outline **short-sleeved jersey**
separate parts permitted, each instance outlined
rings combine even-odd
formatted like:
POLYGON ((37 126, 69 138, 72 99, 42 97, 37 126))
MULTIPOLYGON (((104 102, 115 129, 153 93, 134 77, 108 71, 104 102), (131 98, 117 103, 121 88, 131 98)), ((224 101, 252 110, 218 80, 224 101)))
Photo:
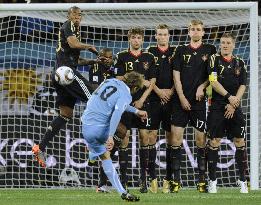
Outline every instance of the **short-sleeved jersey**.
POLYGON ((87 104, 87 106, 83 114, 81 119, 83 123, 88 125, 103 126, 110 126, 111 134, 114 134, 117 126, 121 118, 121 114, 125 111, 135 112, 137 110, 130 106, 132 99, 129 88, 124 82, 114 78, 113 79, 109 79, 103 82, 95 91, 92 95, 87 104), (113 115, 114 111, 118 111, 117 115, 113 115), (113 118, 113 120, 110 119, 113 118))
MULTIPOLYGON (((168 89, 172 88, 173 84, 173 74, 172 63, 171 65, 172 59, 171 61, 175 48, 175 47, 170 45, 167 50, 162 50, 157 46, 151 46, 147 48, 148 52, 152 53, 153 54, 155 58, 156 68, 156 84, 158 88, 163 89, 168 89)), ((159 100, 159 98, 155 92, 152 92, 150 98, 152 101, 157 100, 159 100)))
MULTIPOLYGON (((130 50, 124 50, 126 51, 119 52, 116 56, 115 62, 114 64, 116 76, 123 76, 123 75, 132 71, 135 71, 143 75, 146 80, 149 80, 153 78, 156 78, 156 71, 155 60, 154 55, 148 52, 142 51, 141 54, 137 56, 133 54, 130 50)), ((146 88, 143 88, 143 89, 137 92, 133 97, 134 101, 135 100, 139 99, 142 95, 146 88)))
MULTIPOLYGON (((247 73, 244 61, 240 58, 235 56, 232 56, 231 60, 229 61, 224 58, 219 54, 215 54, 211 56, 208 67, 208 74, 211 76, 209 77, 214 76, 215 80, 217 80, 230 94, 235 96, 238 90, 241 85, 246 85, 247 81, 247 73)), ((213 89, 212 92, 212 107, 220 105, 223 106, 229 103, 223 96, 219 94, 213 89)))
POLYGON ((113 78, 115 77, 114 70, 114 66, 108 67, 101 63, 96 63, 91 66, 89 72, 89 81, 94 84, 101 84, 104 80, 108 79, 113 78))
POLYGON ((182 45, 177 47, 174 54, 173 59, 173 70, 180 72, 180 77, 184 95, 190 102, 190 103, 196 100, 196 92, 199 85, 200 85, 208 79, 207 64, 208 59, 211 55, 216 53, 216 49, 214 45, 206 44, 202 43, 200 47, 194 48, 189 44, 182 45))
POLYGON ((71 68, 76 68, 77 64, 78 66, 78 61, 80 54, 80 49, 70 47, 67 41, 67 38, 71 36, 76 36, 76 37, 80 42, 80 31, 74 26, 73 22, 68 20, 62 26, 59 31, 58 38, 58 42, 56 50, 56 67, 65 66, 67 66, 71 68))

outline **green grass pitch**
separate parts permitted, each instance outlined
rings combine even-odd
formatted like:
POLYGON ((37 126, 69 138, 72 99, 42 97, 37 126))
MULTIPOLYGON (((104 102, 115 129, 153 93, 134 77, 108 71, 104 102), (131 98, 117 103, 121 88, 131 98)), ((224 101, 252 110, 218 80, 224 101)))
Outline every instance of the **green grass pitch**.
MULTIPOLYGON (((94 189, 0 189, 0 205, 113 205, 131 203, 123 201, 117 193, 113 192, 108 194, 96 193, 94 189)), ((139 195, 141 200, 133 204, 144 205, 151 205, 149 204, 158 205, 232 205, 261 205, 261 191, 253 191, 248 194, 240 194, 238 189, 220 189, 218 194, 201 194, 192 189, 183 189, 177 194, 165 194, 159 193, 155 194, 149 193, 145 194, 141 194, 136 190, 130 190, 130 192, 139 195)))

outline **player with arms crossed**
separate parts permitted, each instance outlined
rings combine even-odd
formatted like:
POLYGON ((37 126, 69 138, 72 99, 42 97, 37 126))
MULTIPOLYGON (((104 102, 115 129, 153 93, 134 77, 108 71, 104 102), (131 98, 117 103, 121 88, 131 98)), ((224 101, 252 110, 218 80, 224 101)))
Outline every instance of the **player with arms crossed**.
POLYGON ((151 111, 154 117, 150 118, 152 119, 151 126, 155 128, 152 132, 151 138, 149 140, 149 157, 148 170, 150 174, 150 178, 152 179, 151 184, 150 190, 155 193, 157 192, 158 186, 155 169, 156 152, 156 148, 155 146, 157 138, 158 130, 160 127, 160 123, 162 123, 162 127, 166 132, 166 139, 167 143, 166 154, 166 177, 163 181, 163 192, 165 193, 169 192, 169 180, 170 182, 172 177, 171 166, 171 161, 170 154, 171 146, 168 142, 170 138, 171 125, 170 121, 172 108, 172 104, 171 100, 174 92, 173 73, 172 69, 171 58, 176 47, 169 45, 169 37, 170 37, 168 25, 164 24, 160 24, 156 27, 155 32, 156 32, 155 37, 157 41, 157 45, 148 47, 148 52, 152 53, 155 57, 157 71, 156 74, 156 83, 151 94, 150 99, 150 104, 153 108, 151 111))
MULTIPOLYGON (((133 105, 138 109, 143 109, 148 112, 149 118, 144 122, 140 121, 128 114, 124 114, 121 122, 126 125, 129 130, 132 127, 136 127, 139 129, 140 145, 140 168, 141 166, 140 191, 142 193, 147 193, 146 171, 148 167, 148 160, 149 138, 151 133, 150 129, 155 130, 150 125, 151 118, 148 98, 152 90, 156 80, 155 69, 155 60, 153 54, 146 52, 142 50, 142 46, 144 39, 144 30, 138 27, 132 28, 128 31, 128 37, 130 45, 130 48, 117 54, 115 66, 118 70, 117 71, 117 78, 122 79, 123 75, 132 71, 135 71, 143 75, 145 79, 143 88, 133 96, 133 105), (132 122, 130 126, 130 122, 132 122)), ((122 150, 127 148, 129 140, 129 131, 127 135, 124 139, 120 149, 120 155, 122 150)), ((127 154, 119 160, 121 164, 123 161, 128 163, 127 154)), ((125 173, 122 170, 121 173, 125 173)))
POLYGON ((240 106, 240 101, 246 89, 247 78, 247 74, 244 61, 240 58, 233 55, 233 51, 235 47, 235 37, 230 33, 224 33, 220 40, 221 53, 219 54, 212 55, 210 59, 208 68, 209 72, 209 80, 213 89, 212 96, 212 101, 207 121, 207 128, 210 139, 207 146, 207 153, 209 176, 209 184, 208 193, 217 193, 216 184, 217 186, 216 172, 218 157, 218 151, 221 139, 227 134, 228 139, 232 139, 236 147, 235 159, 239 172, 239 177, 240 193, 248 193, 247 181, 245 175, 245 165, 246 161, 245 154, 245 128, 246 122, 240 106))
POLYGON ((73 6, 68 11, 68 19, 59 30, 58 42, 56 50, 56 69, 62 66, 67 66, 73 69, 74 75, 74 79, 72 83, 66 86, 61 85, 54 80, 55 72, 53 72, 52 81, 57 93, 56 103, 60 110, 59 116, 54 119, 49 126, 44 136, 39 145, 34 145, 32 149, 35 158, 42 167, 46 167, 44 154, 46 147, 63 126, 72 118, 73 114, 73 110, 77 99, 79 99, 86 102, 91 95, 89 90, 93 90, 92 86, 76 69, 77 65, 81 65, 90 64, 94 61, 81 58, 80 53, 81 50, 88 50, 97 54, 97 51, 93 45, 85 44, 80 42, 80 32, 81 12, 80 8, 73 6))
POLYGON ((98 156, 102 161, 102 166, 107 176, 114 188, 120 193, 123 200, 132 201, 139 201, 139 198, 127 192, 123 187, 110 157, 110 153, 106 150, 105 143, 109 144, 109 149, 113 143, 113 137, 119 122, 124 111, 134 113, 144 121, 147 117, 147 112, 139 110, 129 105, 132 100, 131 93, 133 94, 143 87, 143 77, 139 74, 135 72, 131 72, 123 75, 123 81, 114 78, 104 81, 96 90, 88 102, 82 117, 82 124, 83 135, 88 144, 89 154, 89 160, 95 160, 98 156))
POLYGON ((171 146, 171 157, 173 165, 174 176, 174 180, 171 184, 171 192, 178 192, 181 186, 180 177, 181 151, 181 147, 183 139, 184 130, 189 122, 195 129, 195 137, 197 149, 197 157, 199 177, 198 182, 198 188, 199 192, 206 192, 206 183, 205 179, 206 163, 205 149, 206 143, 205 131, 206 113, 206 100, 204 91, 209 82, 208 83, 207 61, 209 56, 217 52, 213 45, 203 43, 202 39, 204 35, 204 26, 202 21, 198 20, 192 20, 188 28, 189 35, 191 39, 189 44, 181 45, 177 47, 173 58, 173 69, 174 81, 176 92, 173 97, 173 107, 171 131, 172 138, 169 142, 171 146))

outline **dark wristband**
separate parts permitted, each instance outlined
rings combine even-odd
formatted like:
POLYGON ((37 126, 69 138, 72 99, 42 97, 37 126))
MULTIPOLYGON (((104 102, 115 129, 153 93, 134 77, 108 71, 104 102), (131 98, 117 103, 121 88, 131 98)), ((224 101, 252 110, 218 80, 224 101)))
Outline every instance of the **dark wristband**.
POLYGON ((228 93, 224 96, 225 98, 226 99, 228 100, 228 99, 231 95, 232 94, 228 93))

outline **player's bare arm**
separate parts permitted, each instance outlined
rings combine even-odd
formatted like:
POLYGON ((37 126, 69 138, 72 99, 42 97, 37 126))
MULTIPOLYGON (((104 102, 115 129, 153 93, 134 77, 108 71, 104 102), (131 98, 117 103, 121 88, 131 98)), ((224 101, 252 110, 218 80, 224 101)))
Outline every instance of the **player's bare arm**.
POLYGON ((89 50, 89 51, 94 53, 97 54, 98 54, 98 52, 94 46, 93 45, 81 43, 77 38, 76 36, 69 36, 67 39, 67 41, 70 47, 73 48, 84 50, 89 50))
POLYGON ((246 89, 246 86, 244 85, 240 85, 240 86, 237 92, 236 96, 240 101, 246 89))
POLYGON ((215 82, 211 82, 211 85, 214 90, 221 95, 228 99, 229 103, 235 108, 239 106, 240 100, 239 101, 238 97, 230 95, 226 89, 224 89, 224 87, 217 81, 213 81, 215 82))
POLYGON ((170 99, 170 97, 168 93, 166 91, 170 89, 162 89, 158 88, 155 84, 153 88, 153 89, 158 96, 160 97, 161 101, 163 104, 167 103, 170 99))
POLYGON ((209 80, 206 80, 205 82, 200 85, 197 89, 196 94, 196 100, 200 101, 204 98, 205 92, 204 91, 208 84, 209 84, 209 80))
POLYGON ((180 100, 182 108, 185 110, 190 110, 191 108, 191 106, 189 102, 186 98, 183 92, 182 85, 180 78, 180 72, 175 70, 173 72, 174 82, 175 88, 180 100))
POLYGON ((98 62, 98 59, 87 59, 79 57, 78 62, 79 65, 92 65, 98 62))
POLYGON ((154 84, 155 86, 156 78, 152 78, 150 81, 151 83, 150 87, 146 89, 140 99, 134 102, 133 105, 138 109, 142 108, 145 101, 150 94, 153 89, 154 84))

